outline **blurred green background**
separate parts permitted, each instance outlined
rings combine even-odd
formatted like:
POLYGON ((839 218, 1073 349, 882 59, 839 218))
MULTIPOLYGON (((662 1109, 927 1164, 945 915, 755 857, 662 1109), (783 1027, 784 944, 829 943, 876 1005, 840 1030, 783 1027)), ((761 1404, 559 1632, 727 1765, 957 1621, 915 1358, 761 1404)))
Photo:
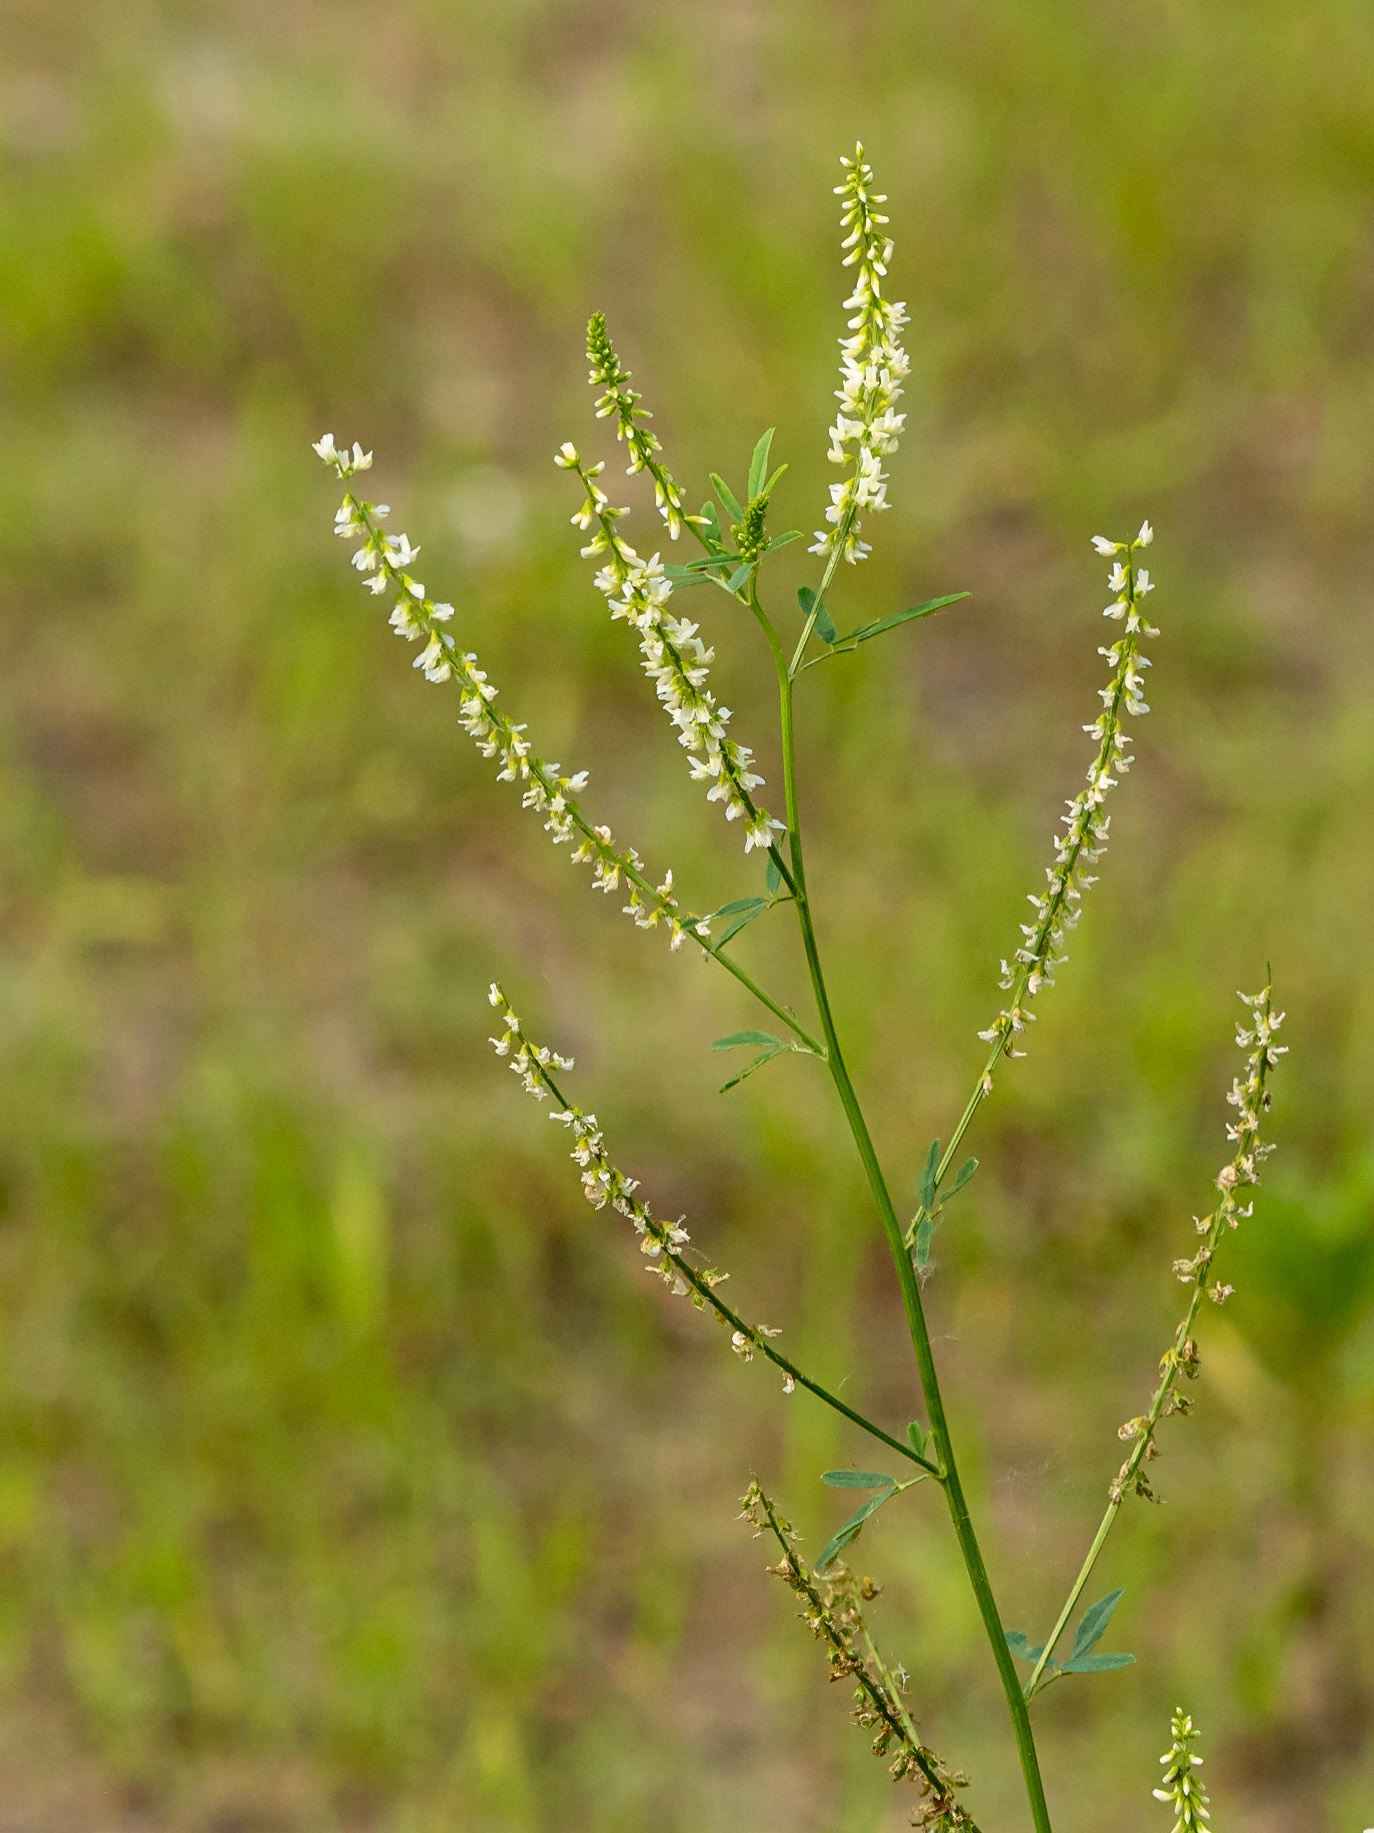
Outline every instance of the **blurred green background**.
MULTIPOLYGON (((1170 1273, 1221 1160, 1236 990, 1273 975, 1289 1018, 1266 1191, 1227 1259, 1238 1297, 1207 1317, 1196 1416, 1166 1431, 1158 1508, 1131 1507, 1099 1571, 1128 1594, 1109 1635, 1139 1666, 1051 1691, 1040 1734, 1061 1833, 1165 1825, 1149 1794, 1177 1700, 1201 1719, 1218 1822, 1249 1833, 1357 1828, 1374 1819, 1374 1139, 1374 720, 1369 586, 1374 514, 1374 18, 1362 0, 955 0, 954 5, 283 0, 4 0, 0 123, 3 696, 0 700, 0 1828, 386 1833, 895 1828, 905 1813, 735 1511, 751 1472, 775 1485, 813 1552, 845 1506, 816 1477, 866 1448, 649 1281, 621 1225, 586 1209, 554 1134, 489 1055, 485 984, 499 973, 531 1027, 580 1058, 573 1085, 662 1213, 683 1211, 749 1314, 783 1325, 793 1354, 900 1430, 915 1388, 880 1236, 815 1066, 788 1059, 722 1099, 712 1036, 758 1021, 726 976, 635 931, 555 851, 457 729, 453 695, 423 687, 328 531, 338 493, 308 448, 324 427, 377 448, 373 483, 543 752, 593 772, 588 804, 702 909, 756 890, 762 872, 703 801, 579 555, 558 441, 615 458, 583 383, 582 323, 603 307, 692 496, 777 424, 778 526, 816 524, 840 328, 835 158, 862 135, 891 199, 895 290, 911 302, 909 423, 872 562, 843 580, 841 624, 964 587, 972 602, 805 678, 802 753, 815 899, 856 1070, 903 1203, 974 1076, 1004 954, 1087 759, 1105 571, 1086 539, 1156 522, 1153 706, 1072 960, 971 1142, 985 1167, 937 1241, 933 1323, 1007 1621, 1043 1628, 1074 1571, 1180 1305, 1170 1273)), ((865 1536, 881 1637, 910 1664, 918 1721, 977 1781, 971 1803, 988 1831, 1023 1824, 1001 1704, 936 1496, 918 1489, 865 1536)), ((722 691, 777 794, 771 675, 757 632, 698 593, 722 691)), ((786 914, 742 952, 787 998, 805 993, 786 914)), ((775 564, 781 616, 812 567, 799 543, 775 564)), ((630 539, 658 541, 637 479, 630 539)))

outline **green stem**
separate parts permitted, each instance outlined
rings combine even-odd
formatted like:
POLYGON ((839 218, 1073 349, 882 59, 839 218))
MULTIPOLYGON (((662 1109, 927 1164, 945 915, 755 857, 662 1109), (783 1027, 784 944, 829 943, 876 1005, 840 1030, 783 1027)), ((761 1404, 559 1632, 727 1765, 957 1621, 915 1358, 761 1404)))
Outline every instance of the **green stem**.
MULTIPOLYGON (((1052 1833, 1026 1702, 1007 1641, 960 1479, 917 1278, 876 1151, 842 1053, 826 987, 807 894, 797 794, 794 725, 794 674, 804 642, 790 667, 784 666, 775 634, 771 642, 777 666, 787 821, 797 915, 826 1049, 828 1067, 872 1192, 896 1269, 929 1422, 942 1470, 942 1481, 953 1526, 1007 1702, 1036 1833, 1052 1833)), ((751 607, 767 632, 772 630, 751 588, 751 607)), ((823 583, 828 584, 839 543, 823 583)))
MULTIPOLYGON (((894 1452, 919 1466, 923 1472, 938 1478, 942 1473, 935 1463, 915 1450, 911 1444, 901 1442, 806 1374, 778 1350, 774 1349, 766 1334, 749 1324, 717 1295, 710 1277, 691 1264, 666 1238, 657 1237, 665 1256, 704 1306, 709 1308, 733 1330, 748 1340, 751 1347, 801 1387, 894 1452)), ((563 1112, 574 1111, 549 1069, 534 1055, 530 1056, 532 1070, 563 1112)), ((898 1492, 922 1480, 918 1477, 894 1486, 898 1492)))
POLYGON ((1064 1605, 1024 1690, 1028 1701, 1050 1681, 1041 1678, 1053 1652, 1066 1629, 1119 1512, 1124 1496, 1124 1491, 1113 1495, 1064 1605))

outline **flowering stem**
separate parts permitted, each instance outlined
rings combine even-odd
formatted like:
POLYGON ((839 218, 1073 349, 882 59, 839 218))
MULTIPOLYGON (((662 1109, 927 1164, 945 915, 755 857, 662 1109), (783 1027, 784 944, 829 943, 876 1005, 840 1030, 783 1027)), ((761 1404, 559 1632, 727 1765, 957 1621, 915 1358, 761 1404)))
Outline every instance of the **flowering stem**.
POLYGON ((884 1742, 895 1741, 905 1753, 907 1770, 917 1772, 932 1795, 937 1827, 958 1827, 968 1833, 978 1833, 976 1825, 953 1799, 950 1776, 917 1734, 890 1673, 883 1664, 857 1610, 849 1614, 858 1618, 865 1646, 874 1663, 874 1671, 857 1655, 849 1625, 838 1614, 799 1555, 793 1549, 791 1528, 780 1519, 771 1500, 755 1482, 746 1498, 746 1513, 759 1529, 766 1526, 781 1549, 782 1559, 775 1571, 804 1602, 804 1620, 831 1649, 832 1679, 848 1674, 855 1679, 861 1700, 885 1733, 884 1742))
POLYGON ((794 679, 800 670, 805 652, 838 564, 856 512, 852 507, 846 511, 843 520, 836 533, 834 545, 829 555, 819 588, 816 592, 811 609, 787 669, 788 679, 794 679))
MULTIPOLYGON (((798 921, 826 1049, 826 1061, 868 1181, 893 1258, 951 1520, 1007 1700, 1036 1833, 1052 1833, 1029 1716, 959 1476, 916 1273, 871 1136, 843 1056, 832 1013, 807 894, 796 778, 794 719, 794 673, 784 662, 775 634, 771 639, 778 677, 787 829, 798 921)), ((751 607, 767 632, 772 629, 751 587, 751 607)), ((841 544, 837 542, 826 577, 828 583, 841 544)))
MULTIPOLYGON (((1122 713, 1148 711, 1140 697, 1140 669, 1150 664, 1140 654, 1141 637, 1156 634, 1144 619, 1139 606, 1151 588, 1148 573, 1137 570, 1135 552, 1154 538, 1147 523, 1134 542, 1109 544, 1111 552, 1124 556, 1115 563, 1111 583, 1120 595, 1106 614, 1125 620, 1124 636, 1108 654, 1115 663, 1111 683, 1102 693, 1105 711, 1089 730, 1100 742, 1088 776, 1089 788, 1070 805, 1067 835, 1058 838, 1050 890, 1035 902, 1038 920, 1024 929, 1025 945, 1016 952, 1014 973, 1004 964, 1003 986, 1011 993, 1008 1005, 991 1029, 979 1034, 993 1045, 938 1165, 931 1188, 937 1197, 971 1122, 992 1091, 994 1071, 1034 1015, 1029 1006, 1042 985, 1052 982, 1054 965, 1064 931, 1076 923, 1080 888, 1094 882, 1082 875, 1082 865, 1095 861, 1106 840, 1107 820, 1099 811, 1106 792, 1116 784, 1110 770, 1123 774, 1130 765, 1122 713)), ((931 1216, 933 1207, 923 1203, 908 1227, 906 1240, 912 1246, 921 1223, 931 1216)))
MULTIPOLYGON (((1187 1402, 1175 1393, 1180 1374, 1196 1375, 1199 1360, 1192 1334, 1217 1248, 1228 1228, 1238 1225, 1237 1188, 1258 1182, 1256 1168, 1266 1149, 1260 1144, 1259 1123, 1269 1104, 1268 1074, 1283 1051, 1270 1042, 1283 1017, 1272 1012, 1271 991, 1268 986, 1254 1002, 1257 1047, 1248 1060, 1246 1082, 1235 1082, 1231 1099, 1241 1113, 1230 1131, 1238 1149, 1216 1180, 1221 1196, 1215 1212, 1198 1226, 1205 1234, 1204 1245, 1190 1261, 1176 1263, 1175 1270, 1192 1287, 1186 1312, 1161 1363, 1161 1376, 1146 1413, 1121 1427, 1121 1436, 1133 1440, 1132 1449, 1111 1486, 1107 1508, 1068 1596, 1024 1689, 1027 1701, 1055 1680, 1057 1673, 1045 1674, 1054 1650, 1064 1633, 1127 1496, 1133 1488, 1149 1499, 1152 1495, 1141 1473, 1144 1462, 1156 1455, 1155 1432, 1162 1417, 1171 1412, 1187 1410, 1187 1402)), ((1214 1285, 1211 1296, 1220 1304, 1230 1289, 1214 1285)))
MULTIPOLYGON (((939 1467, 909 1444, 900 1441, 800 1370, 793 1362, 773 1347, 766 1332, 749 1324, 717 1295, 712 1277, 695 1267, 674 1244, 672 1233, 650 1219, 648 1210, 637 1206, 638 1212, 666 1259, 693 1293, 699 1304, 712 1310, 733 1332, 786 1376, 888 1448, 937 1478, 941 1475, 939 1467)), ((539 1054, 529 1050, 525 1058, 525 1070, 547 1092, 563 1115, 578 1113, 539 1054)), ((921 1480, 919 1476, 896 1486, 899 1490, 921 1480)))

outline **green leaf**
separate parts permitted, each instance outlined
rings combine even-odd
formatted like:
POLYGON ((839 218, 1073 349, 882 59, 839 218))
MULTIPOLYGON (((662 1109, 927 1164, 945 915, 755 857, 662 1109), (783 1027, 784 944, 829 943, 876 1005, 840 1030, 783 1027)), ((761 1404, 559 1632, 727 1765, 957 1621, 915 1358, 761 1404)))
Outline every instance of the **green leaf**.
POLYGON ((816 1562, 817 1571, 822 1569, 833 1561, 840 1551, 857 1537, 870 1517, 896 1493, 895 1487, 891 1487, 873 1496, 840 1528, 823 1549, 816 1562))
POLYGON ((704 524, 709 542, 717 549, 723 548, 724 544, 716 507, 709 499, 703 506, 701 513, 701 520, 704 524))
POLYGON ((768 900, 758 897, 751 897, 737 900, 720 907, 712 913, 712 917, 721 916, 732 916, 764 905, 768 900))
POLYGON ((788 1047, 778 1043, 776 1046, 767 1050, 748 1065, 745 1069, 722 1085, 717 1092, 724 1093, 737 1086, 765 1064, 780 1054, 788 1054, 788 1047))
POLYGON ((688 566, 665 568, 665 576, 672 580, 674 592, 712 583, 710 574, 688 566))
POLYGON ((745 562, 732 573, 728 581, 728 590, 732 593, 737 593, 746 582, 754 566, 755 562, 745 562))
POLYGON ((767 551, 771 552, 781 547, 803 538, 803 531, 791 530, 770 540, 767 551))
POLYGON ((834 643, 836 634, 834 623, 823 603, 817 606, 815 593, 810 587, 800 587, 797 594, 800 605, 805 617, 810 619, 814 613, 814 628, 827 644, 834 643))
POLYGON ((765 876, 767 888, 770 894, 776 893, 781 886, 781 874, 777 862, 770 853, 767 859, 765 876))
POLYGON ((1072 1650, 1072 1657, 1077 1658, 1090 1652, 1100 1639, 1112 1615, 1124 1594, 1124 1588, 1118 1588, 1093 1604, 1084 1614, 1077 1627, 1072 1650))
POLYGON ((775 1035, 757 1030, 744 1030, 719 1038, 712 1043, 711 1050, 722 1050, 739 1046, 771 1046, 780 1049, 787 1047, 775 1035))
POLYGON ((740 557, 734 553, 719 552, 701 556, 686 563, 686 572, 705 572, 713 568, 726 564, 735 565, 740 557))
POLYGON ((753 900, 753 907, 730 924, 726 930, 716 940, 716 947, 722 947, 765 910, 771 907, 769 901, 765 899, 753 900))
POLYGON ((1072 1657, 1061 1665, 1064 1674, 1113 1671, 1135 1663, 1135 1656, 1121 1651, 1072 1657))
POLYGON ((924 1272, 929 1264, 934 1228, 933 1220, 927 1215, 922 1215, 918 1223, 914 1247, 915 1264, 918 1271, 924 1272))
POLYGON ((873 1490, 895 1487, 895 1479, 886 1473, 848 1469, 834 1469, 822 1473, 821 1480, 828 1487, 873 1490))
POLYGON ((906 1430, 909 1441, 918 1455, 925 1456, 928 1439, 928 1435, 918 1421, 908 1422, 906 1430))
POLYGON ((737 524, 743 520, 743 511, 739 503, 722 478, 713 471, 710 475, 713 487, 722 506, 731 517, 733 522, 737 524))
POLYGON ((766 474, 769 453, 775 430, 769 427, 757 442, 753 452, 748 477, 748 498, 753 500, 763 493, 763 485, 766 474))
POLYGON ((785 463, 776 468, 763 486, 761 494, 766 497, 770 497, 778 482, 790 467, 785 463))
POLYGON ((1043 1645, 1031 1645, 1023 1631, 1005 1630, 1004 1634, 1008 1646, 1016 1657, 1032 1664, 1038 1662, 1043 1652, 1043 1645))
POLYGON ((847 634, 841 641, 857 645, 912 620, 925 617, 950 604, 964 600, 971 596, 967 591, 935 599, 905 610, 887 618, 871 622, 847 634))
POLYGON ((929 1212, 934 1210, 936 1197, 936 1179, 940 1157, 941 1144, 938 1138, 931 1143, 920 1181, 920 1190, 923 1207, 929 1212))
POLYGON ((884 632, 912 619, 926 616, 946 605, 962 600, 971 595, 965 592, 946 596, 909 609, 886 619, 876 621, 858 628, 839 637, 827 654, 811 658, 803 667, 810 667, 826 659, 828 654, 850 654, 861 644, 884 632))
POLYGON ((947 1201, 967 1184, 979 1168, 980 1161, 975 1157, 969 1157, 960 1168, 952 1185, 946 1193, 944 1200, 947 1201))

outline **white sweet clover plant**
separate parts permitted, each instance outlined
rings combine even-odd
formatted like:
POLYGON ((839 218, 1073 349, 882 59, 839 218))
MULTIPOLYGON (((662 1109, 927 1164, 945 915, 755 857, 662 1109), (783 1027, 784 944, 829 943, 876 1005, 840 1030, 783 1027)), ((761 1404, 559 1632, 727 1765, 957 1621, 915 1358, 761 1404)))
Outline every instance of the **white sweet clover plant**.
MULTIPOLYGON (((1117 1588, 1087 1607, 1064 1641, 1110 1533, 1129 1496, 1153 1497, 1147 1474, 1163 1418, 1189 1408, 1184 1386, 1199 1372, 1196 1326, 1204 1297, 1221 1304, 1233 1290, 1213 1274, 1225 1236, 1252 1212, 1242 1201, 1270 1148, 1262 1136, 1281 1020, 1266 984, 1237 1035, 1246 1066, 1231 1088, 1230 1156, 1216 1179, 1216 1206, 1195 1224, 1202 1244, 1173 1267, 1190 1294, 1146 1411, 1120 1428, 1130 1453, 1109 1485, 1105 1512, 1056 1621, 1041 1643, 1003 1625, 963 1488, 923 1305, 933 1233, 979 1163, 954 1161, 1004 1058, 1021 1057, 1036 998, 1053 979, 1109 835, 1106 800, 1131 764, 1126 720, 1145 716, 1143 644, 1159 635, 1143 609, 1154 585, 1139 558, 1154 538, 1148 521, 1131 540, 1092 539, 1106 561, 1115 639, 1100 648, 1110 670, 1098 716, 1084 727, 1095 746, 1084 787, 1071 801, 1019 943, 1000 965, 1005 1004, 980 1036, 989 1047, 947 1144, 931 1143, 913 1214, 903 1223, 867 1126, 835 1025, 811 912, 795 766, 796 690, 801 674, 967 596, 953 593, 838 631, 826 600, 840 563, 865 559, 864 521, 889 508, 887 463, 902 434, 906 307, 886 294, 893 244, 862 146, 842 162, 843 265, 855 269, 828 457, 843 470, 810 550, 823 563, 816 586, 799 590, 800 625, 790 647, 759 586, 770 555, 802 534, 768 535, 770 501, 785 467, 769 471, 772 431, 760 438, 741 494, 713 472, 714 499, 690 514, 599 313, 589 322, 588 350, 598 418, 612 420, 632 474, 646 474, 670 542, 689 534, 701 553, 668 565, 658 551, 644 557, 619 532, 628 511, 613 504, 599 481, 606 466, 565 441, 554 461, 576 479, 581 495, 572 517, 611 617, 628 625, 694 778, 766 862, 765 892, 702 915, 682 908, 672 870, 655 873, 587 809, 587 775, 546 760, 506 712, 476 654, 453 636, 454 606, 434 599, 412 571, 419 552, 406 535, 382 532, 390 511, 357 493, 373 455, 324 435, 314 448, 346 487, 335 523, 368 590, 390 601, 390 625, 418 649, 414 665, 428 681, 456 690, 460 725, 602 891, 624 890, 626 915, 717 962, 779 1024, 780 1032, 741 1029, 716 1044, 755 1051, 728 1089, 785 1050, 815 1057, 843 1110, 901 1291, 919 1381, 922 1417, 896 1433, 858 1412, 781 1352, 777 1331, 720 1298, 721 1273, 698 1254, 683 1220, 662 1222, 612 1157, 599 1122, 562 1092, 571 1061, 529 1038, 499 983, 489 993, 499 1021, 493 1047, 565 1129, 587 1201, 626 1219, 650 1268, 679 1296, 724 1324, 734 1353, 772 1366, 787 1395, 803 1389, 881 1447, 898 1471, 848 1468, 822 1473, 821 1482, 865 1498, 811 1563, 765 1488, 751 1481, 744 1514, 780 1555, 775 1565, 837 1676, 853 1683, 854 1714, 895 1779, 913 1787, 913 1823, 945 1833, 976 1833, 962 1774, 934 1754, 908 1702, 909 1676, 880 1653, 863 1616, 876 1587, 856 1577, 841 1557, 876 1512, 921 1483, 942 1496, 1006 1702, 1030 1816, 1038 1833, 1052 1828, 1030 1711, 1043 1689, 1068 1677, 1109 1672, 1134 1658, 1097 1647, 1123 1592, 1117 1588), (714 655, 697 622, 672 609, 681 590, 707 585, 747 608, 766 642, 777 675, 784 819, 758 800, 765 784, 710 680, 714 655), (784 904, 793 909, 814 1003, 813 1031, 756 980, 729 948, 746 925, 784 904)), ((1177 1810, 1175 1833, 1197 1833, 1207 1820, 1207 1801, 1196 1779, 1192 1720, 1177 1712, 1160 1796, 1177 1810)))

